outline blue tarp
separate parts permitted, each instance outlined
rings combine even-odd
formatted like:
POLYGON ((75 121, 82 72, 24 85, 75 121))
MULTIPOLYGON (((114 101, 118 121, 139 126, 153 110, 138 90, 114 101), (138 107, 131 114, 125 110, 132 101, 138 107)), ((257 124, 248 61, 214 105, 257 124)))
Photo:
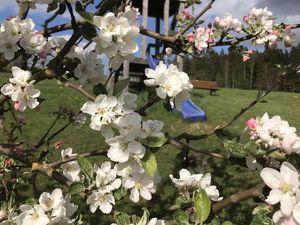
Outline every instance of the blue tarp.
MULTIPOLYGON (((188 99, 182 102, 182 109, 181 113, 183 117, 183 119, 193 122, 199 121, 204 121, 206 120, 206 116, 205 112, 196 105, 193 103, 191 99, 188 99)), ((159 62, 159 60, 152 57, 153 56, 149 54, 147 58, 147 62, 150 68, 151 69, 155 70, 156 67, 159 62)), ((166 63, 165 61, 164 63, 166 63)))

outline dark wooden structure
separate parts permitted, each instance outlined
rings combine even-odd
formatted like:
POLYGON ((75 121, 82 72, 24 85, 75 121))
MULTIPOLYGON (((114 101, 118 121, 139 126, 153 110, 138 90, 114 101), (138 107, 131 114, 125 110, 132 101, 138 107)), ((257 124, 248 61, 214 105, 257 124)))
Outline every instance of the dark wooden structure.
MULTIPOLYGON (((171 31, 174 31, 176 26, 176 15, 184 9, 185 0, 132 0, 131 3, 134 7, 138 8, 142 15, 142 22, 141 27, 148 28, 148 17, 154 17, 156 22, 155 31, 161 34, 161 19, 163 19, 163 35, 169 35, 171 31), (172 15, 173 17, 171 24, 169 20, 172 15)), ((141 55, 130 62, 129 61, 125 61, 122 66, 117 73, 117 77, 122 76, 123 79, 130 77, 131 85, 138 86, 143 86, 143 81, 145 77, 144 70, 148 67, 147 60, 147 55, 151 53, 150 49, 148 45, 148 37, 142 34, 142 39, 140 49, 141 55)), ((153 47, 157 55, 161 46, 159 41, 155 39, 155 43, 149 44, 152 49, 153 47)), ((180 70, 182 70, 183 61, 181 57, 177 57, 177 63, 180 70)))
POLYGON ((201 89, 208 90, 210 91, 210 95, 216 94, 216 91, 219 90, 218 85, 217 87, 217 82, 211 81, 195 80, 191 80, 191 82, 193 85, 194 89, 201 89))

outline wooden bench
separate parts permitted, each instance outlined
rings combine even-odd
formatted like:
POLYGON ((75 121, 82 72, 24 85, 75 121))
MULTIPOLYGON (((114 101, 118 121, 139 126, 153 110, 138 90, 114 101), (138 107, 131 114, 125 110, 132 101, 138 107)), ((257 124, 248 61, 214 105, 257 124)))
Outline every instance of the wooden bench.
POLYGON ((211 81, 195 80, 191 80, 191 84, 192 83, 194 88, 197 89, 201 89, 208 90, 210 91, 210 95, 216 94, 217 89, 218 91, 217 82, 211 81))

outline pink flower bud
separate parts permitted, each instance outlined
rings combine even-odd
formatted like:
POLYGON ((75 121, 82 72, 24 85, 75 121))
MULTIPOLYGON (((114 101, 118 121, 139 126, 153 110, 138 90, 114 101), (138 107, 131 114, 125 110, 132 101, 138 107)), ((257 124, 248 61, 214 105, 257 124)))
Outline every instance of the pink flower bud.
POLYGON ((300 224, 296 222, 293 218, 294 217, 290 217, 290 218, 285 220, 284 225, 298 225, 300 224))
POLYGON ((249 119, 246 123, 249 129, 254 130, 255 130, 256 126, 256 120, 254 118, 250 118, 252 119, 249 119))
POLYGON ((192 32, 188 34, 187 37, 189 42, 194 42, 195 40, 194 34, 192 32))
POLYGON ((20 102, 19 101, 15 101, 14 104, 14 109, 18 111, 20 108, 20 102))
POLYGON ((172 53, 172 49, 168 47, 168 48, 165 49, 165 51, 167 55, 171 55, 172 53))
POLYGON ((244 16, 243 19, 244 22, 247 23, 249 22, 249 16, 244 16))
POLYGON ((249 55, 243 55, 243 62, 247 62, 250 58, 249 55))

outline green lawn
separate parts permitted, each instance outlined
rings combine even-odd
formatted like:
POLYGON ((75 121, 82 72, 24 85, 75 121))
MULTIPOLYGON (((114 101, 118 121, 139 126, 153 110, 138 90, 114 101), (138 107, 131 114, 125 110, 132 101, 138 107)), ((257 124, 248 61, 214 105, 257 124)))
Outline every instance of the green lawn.
MULTIPOLYGON (((191 153, 188 162, 182 159, 186 156, 176 149, 169 146, 165 146, 156 153, 159 164, 159 169, 162 177, 162 181, 154 198, 148 205, 154 216, 165 217, 164 215, 172 215, 167 211, 174 199, 175 190, 170 184, 168 174, 173 173, 178 174, 179 169, 189 165, 194 171, 201 172, 211 172, 214 178, 214 182, 221 191, 222 196, 226 196, 236 191, 245 189, 255 184, 259 181, 258 175, 243 167, 234 165, 231 161, 227 161, 214 159, 198 154, 191 153)), ((171 135, 176 135, 183 132, 198 134, 204 133, 209 130, 230 118, 244 106, 248 104, 252 99, 256 97, 256 91, 233 89, 221 89, 216 96, 209 96, 208 91, 194 90, 192 96, 192 100, 207 113, 207 121, 203 123, 191 123, 183 121, 178 113, 172 112, 167 112, 163 107, 162 103, 158 103, 151 108, 148 112, 147 118, 158 119, 164 121, 166 125, 165 130, 171 135)), ((26 110, 24 114, 18 113, 16 114, 27 122, 22 133, 18 134, 20 142, 23 140, 30 145, 36 144, 56 117, 51 113, 57 111, 59 107, 69 107, 75 110, 79 110, 86 100, 85 98, 73 90, 64 87, 54 81, 46 81, 36 85, 41 91, 41 97, 47 100, 41 105, 39 113, 33 110, 26 110)), ((274 92, 265 98, 265 101, 259 103, 246 113, 230 127, 230 131, 236 133, 241 132, 245 127, 245 121, 251 117, 262 116, 266 111, 271 115, 281 115, 283 119, 289 120, 290 124, 300 130, 300 94, 292 93, 274 92)), ((89 128, 89 118, 86 124, 80 129, 70 126, 58 138, 63 141, 63 148, 72 147, 74 151, 79 153, 107 148, 99 133, 94 131, 89 128)), ((249 224, 248 216, 251 214, 251 209, 244 204, 241 206, 235 206, 222 213, 222 217, 233 220, 236 224, 249 224), (234 216, 228 217, 229 211, 237 213, 234 216)), ((222 151, 222 143, 214 136, 207 139, 192 143, 199 148, 214 151, 222 151)), ((126 207, 128 211, 133 211, 137 209, 141 210, 141 206, 146 202, 136 205, 123 203, 116 207, 119 209, 126 207)), ((8 78, 6 74, 0 74, 0 85, 6 82, 8 78)), ((146 99, 146 94, 142 92, 139 96, 139 104, 141 105, 146 99)), ((60 120, 53 130, 58 129, 68 121, 60 120)), ((52 157, 57 159, 61 155, 59 151, 52 153, 52 157)), ((41 189, 45 186, 46 180, 42 178, 39 184, 41 189)), ((93 225, 99 224, 99 219, 95 215, 95 222, 89 223, 93 225)), ((4 136, 0 130, 0 141, 3 141, 4 136)), ((93 162, 99 162, 104 159, 96 158, 93 162)), ((9 125, 10 117, 5 121, 5 125, 9 125)), ((30 192, 30 188, 27 186, 26 193, 30 192)))

